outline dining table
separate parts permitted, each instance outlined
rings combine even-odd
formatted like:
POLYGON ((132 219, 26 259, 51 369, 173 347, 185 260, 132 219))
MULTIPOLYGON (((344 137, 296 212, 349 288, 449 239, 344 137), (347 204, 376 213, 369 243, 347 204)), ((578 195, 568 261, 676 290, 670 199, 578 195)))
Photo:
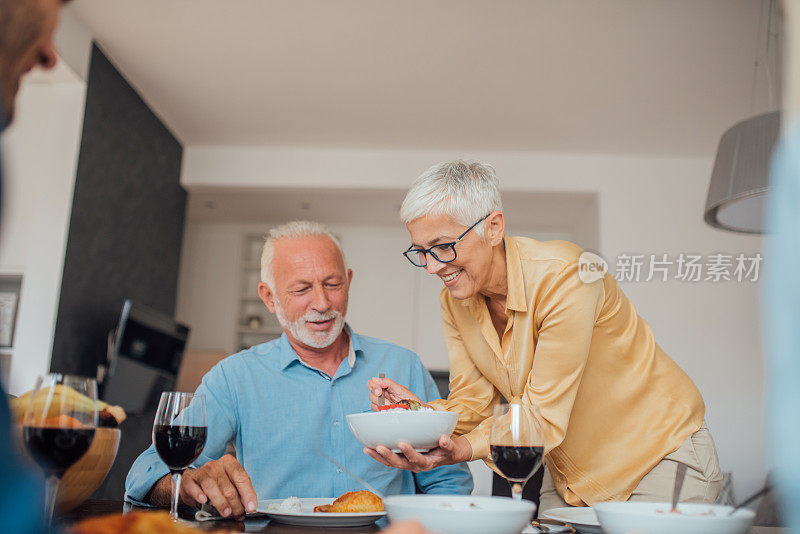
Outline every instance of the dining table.
MULTIPOLYGON (((200 530, 226 530, 234 532, 246 532, 276 534, 363 534, 380 532, 385 526, 385 522, 364 527, 350 528, 335 527, 327 528, 293 526, 271 521, 265 516, 248 518, 243 521, 236 521, 231 519, 218 521, 195 521, 191 510, 187 508, 181 508, 181 518, 194 524, 200 530)), ((138 509, 148 509, 125 502, 112 500, 88 500, 74 509, 59 516, 58 520, 64 527, 76 523, 83 519, 94 516, 115 513, 122 513, 138 509)), ((775 527, 753 526, 748 534, 789 534, 789 528, 775 527)))
MULTIPOLYGON (((292 526, 271 521, 265 516, 258 516, 239 521, 228 519, 217 521, 195 521, 193 511, 187 507, 180 507, 180 518, 188 522, 192 522, 194 527, 203 530, 225 530, 235 532, 244 532, 278 534, 360 534, 376 533, 382 531, 381 524, 385 527, 385 522, 363 527, 351 528, 335 527, 327 528, 292 526)), ((152 508, 140 507, 127 502, 111 500, 87 500, 82 504, 70 511, 60 515, 57 520, 62 525, 66 527, 88 517, 116 513, 126 513, 132 510, 152 510, 152 508)))

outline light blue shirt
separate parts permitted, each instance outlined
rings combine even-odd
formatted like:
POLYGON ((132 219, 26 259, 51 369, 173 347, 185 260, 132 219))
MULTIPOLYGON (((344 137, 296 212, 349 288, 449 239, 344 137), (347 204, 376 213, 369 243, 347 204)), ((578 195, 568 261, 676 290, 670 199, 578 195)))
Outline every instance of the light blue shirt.
MULTIPOLYGON (((238 459, 250 476, 259 499, 297 497, 336 497, 346 492, 365 488, 314 451, 315 446, 386 495, 415 493, 414 476, 423 492, 438 494, 469 494, 474 486, 466 464, 441 467, 415 475, 408 471, 386 467, 364 454, 363 447, 352 434, 344 417, 348 414, 370 411, 366 382, 381 372, 403 384, 426 402, 440 397, 432 377, 414 352, 385 341, 355 334, 350 330, 350 356, 344 360, 333 377, 307 365, 300 360, 285 336, 238 353, 221 361, 205 375, 196 392, 205 394, 207 407, 208 436, 205 448, 193 468, 223 456, 228 442, 234 441, 238 459)), ((126 479, 126 499, 140 505, 153 484, 170 472, 151 445, 134 463, 126 479)))
POLYGON ((764 337, 767 349, 769 378, 768 398, 769 402, 770 444, 772 474, 782 490, 777 493, 782 499, 784 518, 793 533, 800 533, 800 427, 797 416, 800 412, 800 125, 796 124, 784 136, 773 159, 771 173, 771 190, 768 207, 768 230, 772 235, 767 241, 765 260, 764 337))

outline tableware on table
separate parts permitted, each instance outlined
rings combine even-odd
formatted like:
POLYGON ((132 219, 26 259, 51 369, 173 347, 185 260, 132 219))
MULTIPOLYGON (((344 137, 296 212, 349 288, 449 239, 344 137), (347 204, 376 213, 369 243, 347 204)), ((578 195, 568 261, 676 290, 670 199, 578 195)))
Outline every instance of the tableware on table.
POLYGON ((490 436, 490 447, 492 460, 500 472, 508 481, 511 486, 512 496, 517 501, 521 500, 524 485, 531 476, 538 470, 542 463, 544 446, 541 426, 533 408, 527 405, 513 403, 494 406, 492 425, 490 436))
POLYGON ((772 490, 771 484, 767 483, 766 485, 756 492, 744 500, 734 506, 729 513, 730 516, 736 511, 746 506, 767 493, 772 490))
POLYGON ((442 534, 518 534, 530 521, 535 510, 535 504, 529 501, 518 501, 505 497, 465 496, 451 495, 396 495, 385 498, 384 503, 390 522, 414 519, 423 524, 428 530, 442 534))
MULTIPOLYGON (((380 396, 378 403, 378 406, 383 406, 385 403, 385 393, 382 393, 380 396)), ((384 377, 385 379, 385 373, 379 373, 379 378, 383 379, 384 377)))
POLYGON ((302 512, 294 512, 269 510, 270 505, 279 505, 284 499, 259 500, 257 511, 266 515, 276 521, 290 525, 316 527, 355 527, 369 525, 386 516, 387 512, 337 513, 315 512, 313 507, 326 504, 331 504, 336 498, 299 498, 302 512))
POLYGON ((676 463, 676 476, 673 489, 671 511, 676 512, 680 494, 685 477, 687 468, 686 464, 680 463, 676 463))
POLYGON ((540 518, 535 520, 534 520, 522 530, 521 534, 573 534, 577 531, 568 524, 558 521, 540 518))
POLYGON ((593 508, 589 507, 564 507, 551 509, 541 513, 546 518, 566 523, 570 525, 580 534, 604 534, 598 519, 593 508))
POLYGON ((719 505, 688 503, 678 503, 677 512, 670 512, 670 503, 625 502, 603 502, 594 505, 601 527, 606 534, 627 534, 634 532, 645 534, 673 534, 678 532, 682 534, 745 534, 749 531, 755 516, 754 512, 742 508, 732 515, 728 515, 732 507, 719 505))
POLYGON ((170 515, 174 520, 178 519, 179 494, 182 474, 197 458, 204 448, 207 436, 207 427, 205 397, 201 394, 178 392, 164 392, 161 396, 154 422, 152 437, 155 450, 170 470, 173 481, 173 490, 170 515))
POLYGON ((314 449, 316 453, 320 455, 326 459, 339 469, 347 474, 357 482, 363 485, 366 489, 370 491, 382 499, 386 498, 383 493, 374 488, 371 484, 368 483, 348 469, 317 448, 315 447, 314 449))
POLYGON ((52 373, 38 379, 22 422, 22 436, 28 452, 43 471, 46 480, 45 515, 48 525, 52 525, 53 512, 61 480, 67 469, 77 462, 89 449, 95 434, 97 423, 97 385, 95 379, 91 378, 52 373))
POLYGON ((384 446, 396 452, 400 452, 398 445, 401 441, 407 443, 419 452, 425 452, 437 447, 440 437, 444 435, 450 436, 455 428, 458 418, 458 413, 443 411, 425 411, 400 410, 394 411, 373 412, 352 414, 346 416, 350 428, 357 440, 366 446, 374 449, 378 446, 384 446))

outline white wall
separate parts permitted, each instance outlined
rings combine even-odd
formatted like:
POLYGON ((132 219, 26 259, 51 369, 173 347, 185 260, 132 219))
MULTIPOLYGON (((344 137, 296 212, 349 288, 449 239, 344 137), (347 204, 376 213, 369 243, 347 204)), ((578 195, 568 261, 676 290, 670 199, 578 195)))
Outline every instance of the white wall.
MULTIPOLYGON (((435 277, 405 261, 400 254, 408 245, 408 233, 400 226, 329 224, 342 244, 348 264, 355 271, 350 293, 347 320, 357 332, 390 341, 415 350, 429 369, 447 370, 448 362, 438 307, 441 282, 435 277)), ((239 266, 244 235, 263 234, 271 227, 285 221, 266 221, 262 223, 215 223, 191 222, 186 225, 180 270, 176 318, 192 328, 188 344, 189 349, 206 350, 220 349, 229 352, 237 351, 235 331, 238 315, 238 297, 242 289, 242 276, 239 266)), ((551 234, 530 231, 543 238, 555 237, 551 234)), ((257 288, 253 285, 247 291, 256 296, 257 288)))
POLYGON ((50 361, 75 175, 83 114, 85 85, 77 80, 72 82, 46 83, 23 83, 17 102, 16 120, 2 136, 3 171, 3 213, 0 228, 0 270, 7 273, 23 273, 23 277, 8 390, 11 394, 18 394, 33 387, 36 376, 48 372, 50 361))
MULTIPOLYGON (((192 146, 185 151, 182 181, 190 191, 193 187, 404 188, 424 169, 436 162, 463 156, 491 162, 496 168, 504 190, 527 191, 595 192, 599 197, 600 253, 613 265, 619 253, 668 254, 756 253, 761 250, 761 238, 725 233, 706 226, 701 216, 713 161, 707 158, 641 157, 482 151, 468 152, 397 150, 348 150, 344 149, 213 147, 192 146)), ((690 283, 654 281, 622 284, 643 317, 650 323, 660 344, 688 373, 700 387, 707 404, 707 419, 717 441, 722 468, 734 471, 736 492, 741 496, 758 487, 765 477, 764 408, 764 372, 758 325, 758 283, 690 283)), ((396 320, 388 314, 386 338, 407 331, 409 324, 396 320)), ((435 306, 418 309, 424 323, 439 321, 435 306)), ((442 350, 433 348, 433 354, 422 356, 434 363, 442 350)), ((367 278, 379 275, 377 271, 356 274, 367 278)), ((423 294, 438 293, 438 289, 425 287, 423 294)), ((393 291, 394 279, 390 278, 386 291, 393 291)), ((353 309, 354 325, 361 312, 353 309)), ((395 239, 405 244, 400 231, 395 239)))

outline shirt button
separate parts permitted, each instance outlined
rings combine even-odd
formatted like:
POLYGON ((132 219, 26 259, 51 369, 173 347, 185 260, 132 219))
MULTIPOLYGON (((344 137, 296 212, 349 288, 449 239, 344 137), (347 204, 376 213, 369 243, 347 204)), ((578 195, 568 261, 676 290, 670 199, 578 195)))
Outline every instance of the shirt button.
POLYGON ((338 468, 335 470, 339 473, 343 473, 343 469, 339 468, 338 468))
POLYGON ((334 426, 337 426, 341 423, 337 420, 336 419, 333 423, 334 426))

